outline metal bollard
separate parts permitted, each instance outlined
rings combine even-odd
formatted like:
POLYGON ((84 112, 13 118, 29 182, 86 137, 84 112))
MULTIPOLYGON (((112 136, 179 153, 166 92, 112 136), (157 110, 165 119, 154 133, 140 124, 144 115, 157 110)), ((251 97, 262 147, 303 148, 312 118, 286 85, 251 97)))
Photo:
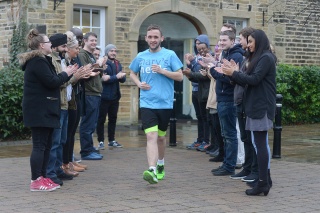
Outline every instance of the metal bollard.
POLYGON ((281 158, 281 133, 282 129, 281 120, 281 112, 283 96, 281 94, 277 94, 276 97, 276 108, 275 121, 273 131, 274 129, 274 136, 273 149, 273 153, 272 158, 281 158))
POLYGON ((170 129, 169 146, 176 146, 176 121, 177 121, 175 113, 175 105, 176 99, 174 99, 173 102, 173 108, 172 113, 170 119, 170 129))

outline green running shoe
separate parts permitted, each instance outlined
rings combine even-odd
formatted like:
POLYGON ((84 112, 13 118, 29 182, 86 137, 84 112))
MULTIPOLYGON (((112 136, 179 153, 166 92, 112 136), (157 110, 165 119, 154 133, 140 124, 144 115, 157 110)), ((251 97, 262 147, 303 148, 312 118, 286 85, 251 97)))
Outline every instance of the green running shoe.
POLYGON ((164 165, 157 165, 157 179, 160 180, 164 179, 165 176, 164 165))
POLYGON ((153 169, 149 169, 149 170, 144 171, 143 175, 143 179, 150 183, 150 184, 154 184, 158 183, 158 180, 155 174, 153 169))

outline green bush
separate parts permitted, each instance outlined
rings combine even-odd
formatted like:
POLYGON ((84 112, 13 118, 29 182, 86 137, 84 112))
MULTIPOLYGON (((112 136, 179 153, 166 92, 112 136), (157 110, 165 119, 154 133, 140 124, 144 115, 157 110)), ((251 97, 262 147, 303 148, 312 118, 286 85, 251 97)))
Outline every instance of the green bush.
POLYGON ((23 123, 22 110, 23 85, 23 78, 24 80, 23 72, 17 68, 11 67, 4 67, 0 72, 0 140, 7 139, 23 139, 30 135, 30 130, 24 127, 23 123))
POLYGON ((283 98, 282 106, 282 122, 285 124, 294 124, 313 123, 320 122, 320 66, 297 66, 281 64, 277 66, 277 93, 282 94, 283 98))

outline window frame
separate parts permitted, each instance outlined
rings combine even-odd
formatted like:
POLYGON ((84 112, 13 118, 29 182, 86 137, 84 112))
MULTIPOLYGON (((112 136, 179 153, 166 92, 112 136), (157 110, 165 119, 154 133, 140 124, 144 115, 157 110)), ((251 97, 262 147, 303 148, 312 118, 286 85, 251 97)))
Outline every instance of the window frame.
POLYGON ((72 23, 73 26, 71 27, 76 27, 80 29, 87 28, 91 33, 93 30, 94 29, 98 29, 100 30, 100 34, 96 36, 98 36, 98 41, 97 48, 98 46, 101 50, 100 52, 101 54, 99 55, 103 56, 102 53, 104 53, 106 36, 105 34, 104 27, 106 24, 106 12, 104 8, 100 7, 94 7, 90 6, 78 5, 75 4, 73 7, 73 13, 71 14, 75 15, 74 14, 75 9, 79 9, 80 16, 79 25, 74 25, 74 23, 72 23), (99 27, 93 26, 93 10, 98 10, 100 18, 99 16, 100 25, 99 27), (90 12, 89 17, 90 17, 89 26, 85 25, 83 25, 83 9, 91 11, 90 12))

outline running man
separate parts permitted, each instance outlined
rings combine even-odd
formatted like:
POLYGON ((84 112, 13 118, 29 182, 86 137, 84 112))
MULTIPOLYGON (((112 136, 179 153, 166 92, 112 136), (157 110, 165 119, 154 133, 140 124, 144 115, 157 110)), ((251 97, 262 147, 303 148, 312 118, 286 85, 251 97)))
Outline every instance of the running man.
POLYGON ((149 169, 143 172, 143 179, 151 184, 155 184, 165 176, 164 165, 164 157, 166 142, 166 132, 173 107, 174 91, 174 81, 183 81, 182 69, 183 65, 177 56, 174 51, 161 47, 161 43, 164 39, 160 26, 154 25, 150 25, 147 29, 147 34, 145 37, 146 42, 148 43, 149 49, 139 53, 130 64, 130 78, 140 89, 140 109, 142 124, 144 130, 147 138, 147 145, 146 149, 149 169))

